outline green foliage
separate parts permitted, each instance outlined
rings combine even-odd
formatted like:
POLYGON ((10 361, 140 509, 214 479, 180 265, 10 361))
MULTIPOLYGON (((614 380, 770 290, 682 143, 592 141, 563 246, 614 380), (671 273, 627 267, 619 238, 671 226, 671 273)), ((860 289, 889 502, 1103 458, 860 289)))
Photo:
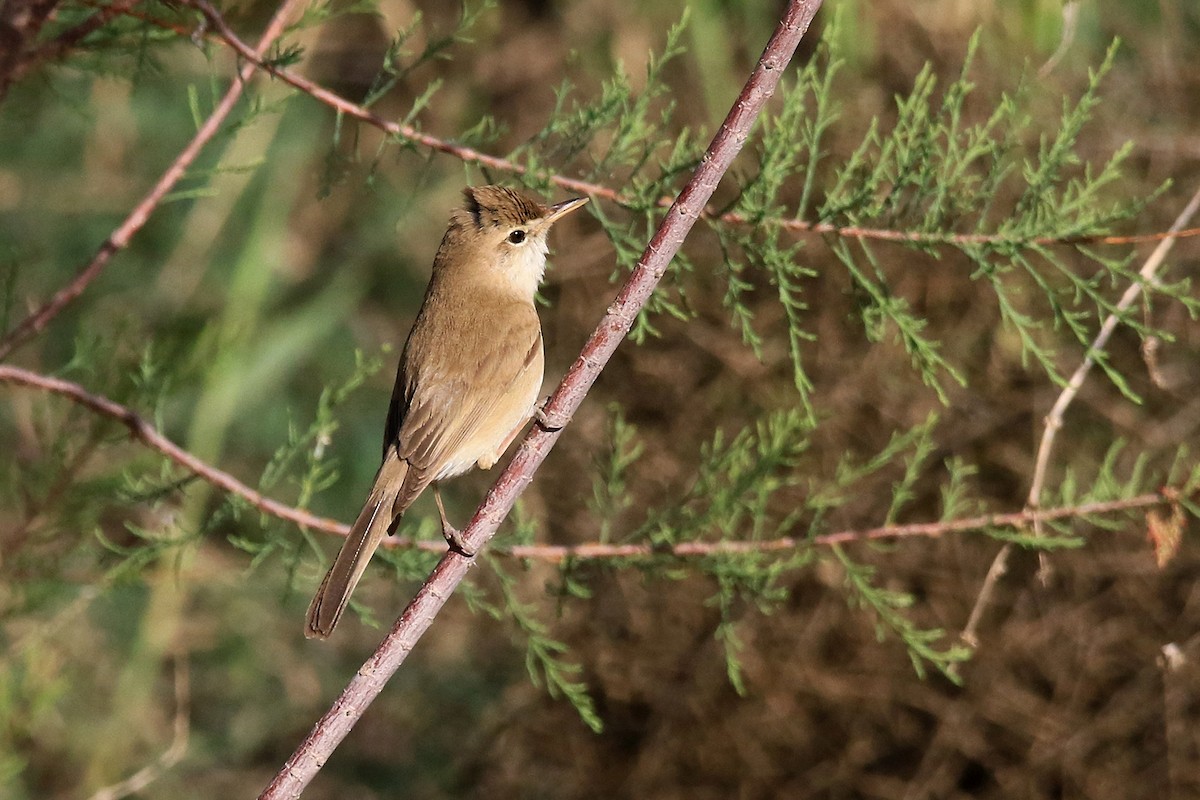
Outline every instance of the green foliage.
POLYGON ((841 546, 833 546, 832 551, 844 570, 846 587, 850 590, 849 601, 871 610, 877 617, 877 634, 881 641, 889 631, 901 640, 907 649, 911 662, 918 675, 924 676, 926 663, 957 684, 963 680, 958 672, 958 665, 970 658, 971 649, 961 644, 951 644, 940 649, 937 643, 947 637, 947 633, 941 629, 921 629, 905 613, 913 606, 914 600, 910 594, 879 587, 873 583, 877 570, 872 567, 856 563, 849 558, 841 546))
MULTIPOLYGON (((798 409, 773 413, 729 438, 719 429, 699 455, 695 481, 685 493, 664 506, 649 511, 643 525, 628 536, 630 541, 647 540, 664 553, 678 543, 700 541, 772 540, 792 528, 801 511, 780 506, 783 495, 800 481, 794 473, 806 449, 810 423, 798 409)), ((715 634, 724 651, 729 679, 739 693, 746 692, 739 657, 742 646, 736 630, 736 619, 746 605, 766 613, 789 596, 782 579, 810 562, 813 554, 804 550, 779 558, 758 553, 716 554, 698 560, 695 569, 712 578, 718 589, 708 603, 721 612, 715 634)), ((630 466, 640 452, 619 413, 613 416, 613 443, 624 442, 616 448, 609 468, 619 473, 630 466)), ((644 572, 678 579, 688 574, 675 568, 671 558, 655 558, 642 565, 644 572)), ((572 595, 587 596, 578 586, 580 577, 566 564, 561 571, 572 595)))
MULTIPOLYGON (((982 33, 965 42, 960 66, 930 65, 882 85, 906 87, 881 109, 870 97, 880 84, 837 8, 814 55, 790 71, 694 236, 633 324, 638 348, 602 379, 587 403, 609 408, 603 423, 585 411, 563 438, 562 469, 537 475, 542 502, 522 503, 465 593, 470 605, 516 642, 530 680, 600 732, 604 678, 579 651, 605 636, 584 612, 623 604, 611 584, 630 575, 654 595, 646 616, 688 598, 738 695, 762 694, 753 665, 763 615, 795 621, 795 601, 818 594, 904 647, 918 676, 931 670, 957 682, 969 650, 950 639, 924 590, 890 572, 908 543, 823 545, 822 535, 933 520, 947 523, 1021 505, 1027 487, 1005 472, 1046 403, 1029 385, 1059 385, 1085 355, 1116 389, 1092 408, 1153 397, 1129 341, 1093 346, 1101 322, 1114 314, 1131 339, 1186 340, 1165 308, 1194 320, 1200 306, 1190 282, 1138 277, 1130 252, 1080 241, 1127 227, 1167 186, 1137 191, 1134 147, 1096 155, 1094 119, 1105 110, 1105 75, 1121 68, 1115 43, 1046 119, 1048 83, 993 70, 982 33), (512 545, 588 542, 644 547, 637 559, 565 557, 552 568, 502 563, 512 545), (1117 309, 1118 297, 1133 282, 1146 292, 1142 308, 1117 309), (955 325, 956 305, 997 324, 955 325), (1019 422, 988 406, 1010 403, 1022 385, 1019 422), (863 372, 852 392, 838 373, 863 372)), ((464 165, 400 136, 384 135, 270 81, 253 85, 221 134, 105 276, 20 357, 132 408, 183 447, 275 499, 343 519, 351 518, 375 467, 394 360, 383 341, 401 342, 448 206, 463 181, 519 182, 549 197, 557 175, 595 183, 619 194, 587 206, 597 228, 571 262, 608 276, 608 283, 574 276, 589 304, 581 322, 569 301, 545 313, 565 343, 581 341, 694 169, 740 74, 704 84, 708 109, 685 107, 697 63, 708 75, 741 56, 694 52, 705 31, 720 30, 727 3, 697 7, 669 25, 638 17, 636 47, 657 30, 643 71, 615 63, 609 41, 574 52, 563 69, 492 85, 504 24, 535 35, 546 21, 509 17, 487 1, 448 16, 412 14, 386 40, 360 102, 381 116, 508 159, 512 170, 464 165)), ((39 782, 68 746, 42 745, 84 699, 90 738, 109 743, 136 729, 157 745, 156 668, 178 640, 210 660, 210 687, 197 687, 198 756, 263 772, 254 754, 283 752, 264 732, 298 727, 261 697, 310 712, 354 666, 299 646, 301 603, 319 575, 333 538, 272 519, 129 440, 127 429, 60 399, 5 404, 0 425, 15 454, 0 471, 5 659, 0 660, 0 794, 39 782)), ((18 176, 17 199, 0 207, 0 329, 9 330, 35 301, 58 291, 213 110, 232 78, 226 50, 210 36, 199 58, 191 41, 195 13, 153 2, 103 24, 37 85, 20 86, 0 120, 0 188, 18 176), (97 187, 76 192, 87 169, 97 187)), ((1196 518, 1200 471, 1190 450, 1158 447, 1115 413, 1080 430, 1039 497, 1040 508, 1084 507, 1162 490, 1196 518)), ((994 553, 993 539, 1041 552, 1085 548, 1093 531, 1136 529, 1129 514, 1077 512, 1034 526, 982 525, 961 547, 994 553)), ((312 3, 267 58, 278 68, 306 68, 297 36, 344 14, 377 14, 372 3, 312 3)), ((61 757, 91 776, 57 794, 110 782, 144 756, 132 749, 61 757)), ((423 580, 440 556, 421 548, 385 548, 372 580, 423 580)), ((406 516, 398 540, 441 540, 431 513, 406 516)), ((477 655, 473 634, 457 652, 430 655, 433 667, 450 674, 477 655)), ((49 38, 92 16, 93 6, 65 4, 47 32, 49 38)), ((394 615, 359 599, 352 606, 368 626, 394 615)), ((501 676, 509 646, 479 668, 501 676)), ((743 22, 769 24, 747 5, 743 22)))
POLYGON ((544 687, 551 697, 566 699, 575 709, 584 723, 595 733, 603 731, 603 723, 587 690, 586 684, 577 678, 583 670, 580 665, 561 658, 570 651, 568 645, 551 637, 548 626, 536 617, 537 606, 520 599, 516 592, 516 578, 505 571, 496 559, 488 558, 490 572, 496 579, 503 603, 497 604, 490 602, 481 593, 471 592, 468 596, 474 609, 485 613, 498 621, 511 620, 524 639, 526 669, 531 681, 540 688, 544 687))
POLYGON ((597 541, 606 542, 610 540, 616 522, 620 515, 632 505, 629 483, 629 470, 644 453, 645 445, 638 439, 636 427, 627 422, 620 406, 610 403, 608 439, 611 448, 600 458, 596 458, 593 476, 593 494, 589 504, 590 509, 600 522, 597 541))
POLYGON ((979 513, 979 507, 972 499, 972 487, 969 483, 977 476, 979 471, 977 467, 956 457, 951 457, 945 461, 947 477, 940 490, 941 500, 941 512, 940 519, 944 521, 960 517, 966 517, 979 513))
MULTIPOLYGON (((613 278, 633 268, 658 225, 659 202, 676 194, 703 153, 697 137, 687 129, 672 133, 675 108, 664 74, 668 66, 685 52, 682 42, 689 18, 686 10, 679 22, 668 28, 661 52, 649 54, 643 89, 636 92, 628 75, 618 63, 612 76, 603 82, 599 98, 575 99, 576 89, 568 79, 557 89, 555 107, 543 129, 507 157, 526 168, 525 179, 530 188, 545 189, 547 174, 573 168, 583 179, 621 187, 621 205, 631 214, 628 222, 613 220, 594 202, 588 209, 600 222, 616 254, 613 278)), ((658 333, 652 318, 664 313, 682 321, 690 318, 681 277, 692 269, 688 258, 681 254, 674 260, 669 280, 658 287, 636 320, 629 336, 637 343, 658 333)))
MULTIPOLYGON (((1133 279, 1124 258, 1105 257, 1082 244, 1074 250, 1095 268, 1090 275, 1046 243, 1111 232, 1115 225, 1135 217, 1152 198, 1110 198, 1105 193, 1118 179, 1131 146, 1122 147, 1097 170, 1082 161, 1074 148, 1098 101, 1101 79, 1112 67, 1115 43, 1075 104, 1065 101, 1058 132, 1031 154, 1022 149, 1034 123, 1020 102, 1035 90, 1023 85, 996 101, 994 112, 984 121, 966 125, 966 104, 975 86, 969 78, 978 36, 969 45, 960 77, 946 88, 940 103, 935 96, 937 82, 930 67, 916 76, 911 92, 896 100, 896 120, 887 132, 876 118, 848 160, 828 166, 821 139, 836 134, 840 115, 835 77, 843 62, 836 48, 840 37, 830 34, 828 50, 808 65, 794 85, 781 88, 785 103, 778 115, 764 122, 755 141, 757 172, 743 184, 729 210, 756 224, 750 228, 719 229, 730 283, 725 299, 735 326, 757 353, 762 335, 753 329, 754 311, 742 300, 755 285, 749 264, 758 268, 774 287, 786 318, 795 386, 808 410, 813 411, 812 382, 803 363, 804 346, 815 338, 806 328, 803 286, 818 274, 802 262, 800 245, 778 229, 791 218, 815 225, 899 231, 900 244, 919 253, 934 253, 937 246, 956 248, 977 267, 971 277, 989 281, 1000 314, 1019 337, 1023 351, 1059 384, 1058 351, 1043 334, 1047 319, 1068 327, 1077 343, 1087 346, 1103 317, 1116 311, 1111 287, 1133 279), (1031 289, 1044 295, 1050 317, 1033 316, 1023 309, 1031 289), (806 215, 820 175, 831 176, 811 217, 806 215), (802 182, 798 203, 790 208, 780 194, 802 182), (997 204, 998 197, 1016 196, 1005 208, 997 204)), ((868 236, 834 240, 832 248, 860 299, 863 327, 869 341, 897 340, 908 354, 913 370, 947 404, 947 380, 964 386, 966 373, 946 357, 943 346, 906 299, 891 288, 897 274, 868 236)), ((1186 285, 1146 287, 1193 308, 1186 285)), ((1114 383, 1128 394, 1127 385, 1101 354, 1096 357, 1114 383)), ((1139 324, 1128 310, 1119 319, 1144 334, 1160 333, 1139 324)))
POLYGON ((716 556, 704 560, 699 569, 716 581, 717 590, 707 604, 718 608, 720 616, 714 635, 722 647, 729 681, 738 694, 747 695, 749 691, 745 680, 740 656, 744 647, 737 630, 737 621, 747 607, 762 614, 768 614, 790 597, 785 581, 788 574, 809 565, 813 559, 812 552, 803 550, 783 558, 774 558, 755 553, 716 556))
MULTIPOLYGON (((335 485, 339 477, 336 462, 327 458, 329 446, 339 426, 337 415, 340 406, 369 378, 382 368, 382 358, 368 358, 360 351, 356 351, 354 369, 340 385, 324 387, 318 400, 313 420, 303 430, 289 420, 286 442, 279 447, 264 468, 259 483, 260 490, 278 497, 280 485, 287 485, 297 508, 308 509, 315 498, 335 485)), ((272 555, 282 555, 290 573, 294 574, 305 554, 319 547, 311 531, 303 530, 304 542, 281 532, 262 538, 235 534, 229 537, 230 543, 251 555, 250 569, 257 568, 272 555)), ((229 510, 234 519, 244 513, 252 512, 253 508, 244 498, 228 496, 229 510)), ((270 520, 265 514, 259 514, 260 523, 267 531, 270 520)))
POLYGON ((687 493, 667 506, 649 511, 645 524, 633 535, 635 539, 648 539, 657 546, 668 547, 679 542, 705 538, 762 540, 778 536, 792 520, 789 515, 771 525, 771 502, 782 490, 794 486, 799 479, 792 473, 807 446, 808 420, 796 410, 788 409, 770 415, 727 440, 720 429, 700 453, 695 481, 687 493))

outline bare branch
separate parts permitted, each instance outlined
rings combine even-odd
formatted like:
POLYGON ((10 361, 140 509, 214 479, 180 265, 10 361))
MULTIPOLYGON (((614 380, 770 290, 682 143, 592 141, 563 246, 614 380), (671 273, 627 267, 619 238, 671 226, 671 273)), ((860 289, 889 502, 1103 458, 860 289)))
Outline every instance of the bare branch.
MULTIPOLYGON (((486 544, 534 474, 601 371, 627 333, 744 142, 821 4, 819 0, 791 0, 749 79, 708 148, 697 169, 665 217, 621 291, 546 406, 545 415, 556 423, 551 430, 535 425, 526 436, 514 458, 498 478, 463 533, 468 549, 477 553, 486 544)), ((359 670, 324 717, 314 727, 261 796, 261 800, 298 797, 390 679, 475 561, 454 551, 446 553, 371 658, 359 670)))
MULTIPOLYGON (((225 94, 192 139, 183 149, 151 189, 100 247, 89 263, 82 268, 68 284, 0 339, 0 361, 4 360, 17 348, 38 334, 68 305, 81 295, 95 278, 101 274, 116 253, 126 247, 132 238, 145 224, 164 198, 184 175, 204 147, 219 131, 221 126, 240 98, 247 83, 258 69, 254 62, 243 66, 225 94)), ((288 21, 298 7, 304 5, 304 0, 283 0, 252 51, 257 60, 281 36, 288 21)))
MULTIPOLYGON (((499 555, 558 564, 566 560, 602 559, 697 558, 733 554, 782 552, 813 546, 826 546, 871 540, 910 538, 925 538, 990 529, 1022 530, 1044 522, 1148 508, 1175 503, 1164 491, 1124 499, 1042 509, 1029 507, 1021 511, 923 523, 912 523, 837 531, 808 537, 784 537, 755 541, 731 540, 679 542, 667 548, 647 543, 610 543, 594 542, 571 545, 518 545, 501 549, 499 555)), ((90 392, 78 384, 15 367, 0 365, 0 383, 11 383, 54 393, 123 424, 135 439, 228 494, 238 496, 263 513, 311 529, 342 536, 348 534, 348 525, 269 498, 227 473, 200 460, 165 437, 132 409, 90 392)), ((416 540, 397 536, 386 539, 382 546, 442 553, 446 548, 444 539, 416 540)))
POLYGON ((701 557, 716 555, 779 552, 813 546, 827 546, 849 544, 858 541, 907 538, 935 538, 950 534, 1002 529, 1023 530, 1034 522, 1081 518, 1173 504, 1165 491, 1126 498, 1036 510, 990 514, 935 522, 888 525, 872 528, 845 530, 816 535, 810 538, 789 536, 766 540, 732 540, 679 542, 667 549, 648 544, 617 544, 601 543, 559 546, 531 546, 514 547, 503 551, 517 557, 557 562, 572 559, 600 558, 701 557))
MULTIPOLYGON (((1027 510, 1038 510, 1050 457, 1058 430, 1062 427, 1065 412, 1073 401, 1095 362, 1094 353, 1102 352, 1120 322, 1120 314, 1131 306, 1141 294, 1144 286, 1156 284, 1159 269, 1175 242, 1173 232, 1181 232, 1200 208, 1200 189, 1197 190, 1175 221, 1164 239, 1145 262, 1139 273, 1140 281, 1132 283, 1126 290, 1114 310, 1105 320, 1081 363, 1060 394, 1045 420, 1045 424, 1036 457, 1034 474, 1026 503, 1027 510)), ((978 645, 977 630, 983 613, 991 599, 998 581, 1005 574, 1012 547, 1007 543, 998 553, 990 567, 962 634, 962 638, 973 647, 978 645)), ((1048 574, 1048 564, 1044 553, 1040 553, 1040 572, 1044 582, 1048 574)), ((1042 534, 1042 518, 1035 514, 1031 519, 1037 534, 1042 534)))
POLYGON ((96 5, 96 12, 90 16, 29 53, 17 77, 18 77, 39 64, 62 59, 81 45, 84 39, 101 28, 116 17, 129 14, 139 0, 116 0, 110 5, 96 5))
POLYGON ((181 654, 174 657, 174 684, 175 710, 172 741, 169 747, 152 763, 139 770, 128 778, 94 793, 88 800, 118 800, 141 792, 181 761, 186 754, 190 736, 190 688, 189 665, 186 655, 181 654))
POLYGON ((6 0, 0 3, 0 102, 5 98, 9 89, 28 69, 30 62, 29 51, 37 41, 42 28, 51 18, 60 0, 6 0))
POLYGON ((109 399, 89 392, 78 384, 10 366, 0 365, 0 382, 13 383, 37 388, 66 397, 92 410, 121 422, 135 438, 161 453, 175 463, 225 491, 242 497, 264 512, 303 526, 344 534, 347 528, 339 523, 275 501, 240 482, 232 476, 209 465, 169 440, 136 412, 109 399))
MULTIPOLYGON (((366 108, 346 99, 287 68, 266 62, 235 33, 216 9, 206 0, 184 0, 203 14, 218 37, 241 56, 281 80, 345 116, 359 120, 383 131, 434 151, 451 155, 463 161, 510 174, 523 175, 528 171, 524 165, 431 135, 408 125, 383 118, 366 108)), ((800 235, 816 235, 928 245, 961 246, 983 244, 1073 245, 1086 244, 1123 245, 1200 235, 1200 227, 1184 231, 1115 236, 1100 235, 1017 239, 1005 234, 920 232, 838 225, 783 218, 751 219, 737 212, 718 213, 705 206, 698 214, 704 219, 738 225, 774 225, 800 235)), ((628 206, 631 201, 611 187, 558 174, 550 174, 545 178, 560 188, 628 206)), ((658 205, 663 208, 671 207, 673 200, 669 196, 658 199, 658 205)))

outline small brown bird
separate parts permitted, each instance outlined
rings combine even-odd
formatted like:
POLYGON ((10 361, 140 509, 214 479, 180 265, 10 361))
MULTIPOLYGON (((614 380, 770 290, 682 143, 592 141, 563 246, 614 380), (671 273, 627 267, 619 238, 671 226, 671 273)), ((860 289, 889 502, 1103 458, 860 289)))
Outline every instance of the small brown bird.
POLYGON ((467 554, 460 533, 447 521, 436 481, 462 474, 476 465, 486 470, 494 465, 536 411, 544 370, 543 341, 533 298, 545 271, 548 233, 553 223, 588 202, 586 197, 547 206, 520 192, 498 186, 466 187, 464 208, 454 211, 434 261, 431 280, 402 354, 386 423, 382 461, 366 503, 308 608, 305 636, 325 639, 331 634, 374 551, 424 489, 432 483, 445 537, 452 548, 467 554))

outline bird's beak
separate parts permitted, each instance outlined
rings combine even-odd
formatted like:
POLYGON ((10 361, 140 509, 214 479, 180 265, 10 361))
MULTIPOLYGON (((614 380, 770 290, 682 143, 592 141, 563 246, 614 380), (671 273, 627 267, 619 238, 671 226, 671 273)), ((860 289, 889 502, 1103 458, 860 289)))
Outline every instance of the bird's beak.
POLYGON ((544 224, 548 226, 558 220, 586 204, 590 200, 587 196, 564 201, 550 206, 551 213, 544 219, 544 224))

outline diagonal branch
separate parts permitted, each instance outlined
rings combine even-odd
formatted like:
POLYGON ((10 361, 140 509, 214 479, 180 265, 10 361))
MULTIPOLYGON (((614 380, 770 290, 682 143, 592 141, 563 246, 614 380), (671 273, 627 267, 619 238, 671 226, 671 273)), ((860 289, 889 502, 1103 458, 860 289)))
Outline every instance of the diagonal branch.
MULTIPOLYGON (((488 542, 561 433, 562 427, 571 417, 646 303, 721 179, 740 149, 820 6, 822 0, 790 0, 759 61, 695 171, 652 238, 627 281, 546 406, 545 414, 556 425, 532 428, 508 467, 502 472, 463 533, 468 548, 476 553, 488 542)), ((325 716, 313 728, 259 799, 298 798, 402 663, 475 561, 451 550, 446 553, 375 652, 351 680, 325 716)))
POLYGON ((171 744, 156 760, 139 770, 128 778, 99 790, 90 796, 89 800, 119 800, 145 791, 148 787, 174 767, 186 756, 190 737, 190 717, 191 695, 189 662, 187 655, 181 653, 174 656, 175 688, 175 714, 173 724, 173 735, 171 744))
MULTIPOLYGON (((41 332, 63 309, 80 296, 103 271, 116 253, 128 246, 131 239, 146 223, 165 197, 184 175, 204 147, 219 131, 226 117, 231 113, 258 67, 254 62, 244 65, 220 101, 191 140, 168 167, 153 187, 99 248, 89 263, 79 270, 69 283, 0 339, 0 361, 5 360, 17 348, 41 332)), ((288 21, 305 0, 283 0, 254 48, 248 48, 256 60, 269 49, 282 34, 288 21)))
MULTIPOLYGON (((1038 509, 1051 453, 1057 433, 1062 426, 1066 410, 1074 400, 1096 361, 1096 354, 1104 351, 1110 338, 1120 323, 1120 314, 1134 304, 1146 286, 1154 286, 1158 281, 1158 272, 1176 240, 1172 237, 1163 240, 1145 262, 1139 273, 1140 280, 1133 283, 1126 289, 1113 311, 1105 320, 1084 358, 1062 391, 1045 420, 1045 425, 1037 453, 1034 473, 1027 501, 1028 508, 1038 509)), ((1168 234, 1180 231, 1200 209, 1200 188, 1198 188, 1175 221, 1168 234)))
MULTIPOLYGON (((509 174, 524 175, 529 171, 525 165, 425 133, 412 126, 386 119, 289 69, 266 61, 238 37, 221 15, 207 0, 184 0, 203 14, 218 37, 242 57, 284 82, 344 115, 431 150, 447 154, 466 162, 509 174)), ((698 214, 705 219, 743 226, 773 225, 800 235, 817 235, 912 244, 963 246, 987 244, 1066 245, 1092 244, 1123 245, 1200 235, 1200 228, 1176 231, 1122 236, 1088 235, 1015 239, 1009 235, 980 233, 958 234, 939 232, 921 232, 839 225, 831 223, 779 218, 751 219, 737 212, 718 213, 705 206, 698 214)), ((560 188, 628 206, 631 202, 617 190, 605 185, 551 173, 545 178, 560 188)), ((672 205, 672 198, 665 197, 658 200, 659 207, 666 208, 672 205)))
POLYGON ((28 54, 18 78, 30 69, 44 62, 60 60, 82 45, 83 40, 100 29, 118 16, 129 15, 140 0, 115 0, 112 4, 96 6, 96 12, 79 23, 64 31, 51 41, 45 43, 28 54))
MULTIPOLYGON (((1200 208, 1200 189, 1197 189, 1168 232, 1146 261, 1138 274, 1140 279, 1127 288, 1113 311, 1105 320, 1081 363, 1074 372, 1045 419, 1044 429, 1037 453, 1034 473, 1026 503, 1026 509, 1038 512, 1046 474, 1057 433, 1062 426, 1066 410, 1074 400, 1096 361, 1095 354, 1103 351, 1120 321, 1120 314, 1133 305, 1145 287, 1157 283, 1159 269, 1175 242, 1174 234, 1183 230, 1200 208)), ((1010 542, 1001 548, 990 566, 961 636, 972 648, 978 645, 977 631, 983 614, 990 602, 999 579, 1005 574, 1012 547, 1010 542)), ((1048 570, 1048 563, 1044 553, 1039 553, 1040 569, 1044 581, 1048 570)), ((1042 533, 1042 518, 1035 513, 1031 518, 1036 534, 1042 533)))
POLYGON ((131 409, 102 396, 91 393, 78 384, 12 366, 0 365, 0 383, 11 383, 41 389, 67 398, 78 404, 118 421, 130 431, 130 435, 163 455, 176 464, 228 493, 242 497, 264 513, 308 527, 345 535, 347 527, 337 522, 274 500, 246 485, 227 473, 213 467, 173 442, 157 430, 144 418, 131 409))
POLYGON ((44 25, 51 19, 60 0, 6 0, 0 3, 0 103, 6 98, 9 89, 29 68, 29 51, 36 42, 44 25))

